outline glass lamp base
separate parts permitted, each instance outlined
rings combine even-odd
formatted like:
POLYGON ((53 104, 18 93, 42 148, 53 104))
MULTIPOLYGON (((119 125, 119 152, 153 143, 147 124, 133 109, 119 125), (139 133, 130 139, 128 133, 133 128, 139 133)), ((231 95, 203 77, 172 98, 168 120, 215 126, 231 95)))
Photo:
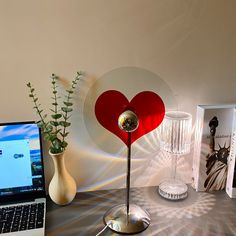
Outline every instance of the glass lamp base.
POLYGON ((114 207, 110 209, 105 213, 104 217, 104 221, 107 226, 108 227, 112 230, 118 233, 123 234, 134 234, 139 233, 145 230, 150 224, 150 217, 148 213, 144 210, 138 206, 134 204, 131 204, 129 210, 129 214, 127 217, 127 208, 125 204, 121 204, 114 207))
POLYGON ((188 189, 186 184, 179 180, 174 179, 170 179, 162 182, 159 186, 158 191, 160 195, 164 198, 171 200, 178 200, 186 198, 188 194, 187 191, 188 189))

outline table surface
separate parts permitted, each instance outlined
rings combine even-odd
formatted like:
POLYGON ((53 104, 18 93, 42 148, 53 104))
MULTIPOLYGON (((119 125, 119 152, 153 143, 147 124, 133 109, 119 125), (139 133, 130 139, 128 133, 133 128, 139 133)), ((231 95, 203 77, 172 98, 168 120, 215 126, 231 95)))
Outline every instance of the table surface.
MULTIPOLYGON (((215 192, 214 194, 202 192, 196 192, 190 186, 188 191, 189 195, 185 200, 177 201, 170 201, 165 199, 158 195, 157 191, 157 187, 147 187, 143 188, 131 188, 131 203, 135 203, 148 211, 151 217, 151 224, 144 232, 135 235, 144 236, 201 236, 236 235, 236 199, 232 199, 223 191, 215 192)), ((106 211, 115 205, 125 203, 125 189, 112 190, 78 193, 72 203, 66 206, 58 206, 48 199, 47 204, 46 227, 46 236, 94 236, 104 228, 103 217, 106 211)), ((99 236, 119 235, 106 228, 99 236)))

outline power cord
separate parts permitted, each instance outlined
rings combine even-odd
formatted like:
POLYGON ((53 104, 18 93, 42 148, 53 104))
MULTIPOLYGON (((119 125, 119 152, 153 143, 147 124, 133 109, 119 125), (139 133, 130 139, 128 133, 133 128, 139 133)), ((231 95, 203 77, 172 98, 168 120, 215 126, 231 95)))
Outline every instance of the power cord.
POLYGON ((98 236, 105 231, 108 226, 109 228, 110 223, 111 225, 112 223, 110 220, 105 227, 99 232, 95 235, 98 236))

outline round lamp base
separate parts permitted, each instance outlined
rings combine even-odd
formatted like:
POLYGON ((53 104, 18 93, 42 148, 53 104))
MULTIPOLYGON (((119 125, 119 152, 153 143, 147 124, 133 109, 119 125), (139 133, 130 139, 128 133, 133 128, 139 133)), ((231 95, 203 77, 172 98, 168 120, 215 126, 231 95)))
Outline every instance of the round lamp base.
POLYGON ((129 211, 129 215, 127 215, 127 208, 125 204, 121 204, 114 207, 110 209, 105 213, 104 217, 104 221, 107 226, 108 227, 112 230, 118 233, 123 234, 134 234, 139 233, 145 230, 150 224, 150 217, 148 213, 144 210, 138 206, 134 204, 130 204, 129 211))
POLYGON ((174 179, 170 179, 162 182, 159 186, 158 191, 160 195, 164 198, 171 200, 178 200, 186 198, 188 194, 187 192, 188 188, 186 184, 179 180, 174 179))

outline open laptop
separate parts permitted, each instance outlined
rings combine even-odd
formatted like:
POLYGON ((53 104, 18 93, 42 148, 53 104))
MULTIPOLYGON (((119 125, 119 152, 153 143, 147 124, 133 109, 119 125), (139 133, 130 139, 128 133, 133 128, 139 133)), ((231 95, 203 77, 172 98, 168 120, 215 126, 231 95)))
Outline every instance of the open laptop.
POLYGON ((18 123, 10 123, 0 124, 0 234, 8 236, 43 236, 45 229, 45 221, 46 201, 43 164, 41 138, 40 130, 35 122, 20 122, 18 123))

